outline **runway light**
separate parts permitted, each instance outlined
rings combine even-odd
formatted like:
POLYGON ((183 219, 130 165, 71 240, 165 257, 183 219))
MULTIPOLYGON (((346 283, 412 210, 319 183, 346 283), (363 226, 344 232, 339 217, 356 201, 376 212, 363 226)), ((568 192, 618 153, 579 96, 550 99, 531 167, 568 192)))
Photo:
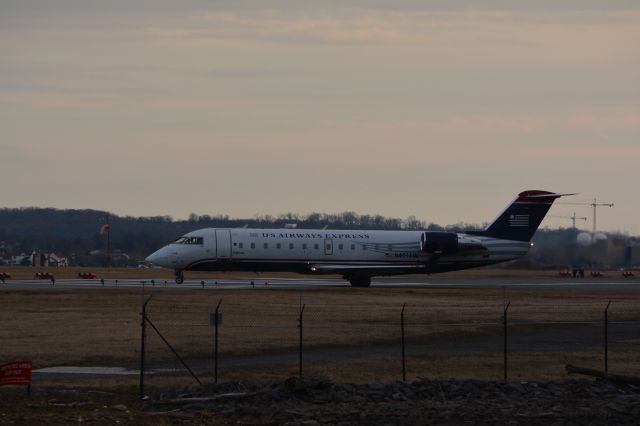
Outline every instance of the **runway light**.
POLYGON ((534 245, 533 241, 532 243, 531 241, 530 246, 533 247, 534 245))

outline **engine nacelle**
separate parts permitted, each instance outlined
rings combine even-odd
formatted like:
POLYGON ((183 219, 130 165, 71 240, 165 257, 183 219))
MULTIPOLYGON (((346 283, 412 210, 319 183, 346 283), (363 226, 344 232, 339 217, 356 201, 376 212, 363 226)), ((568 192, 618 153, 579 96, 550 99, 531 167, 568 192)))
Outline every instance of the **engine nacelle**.
POLYGON ((458 249, 458 236, 456 233, 446 232, 433 231, 421 233, 421 251, 428 253, 451 254, 457 253, 458 249))
POLYGON ((463 251, 476 250, 480 250, 484 249, 481 240, 467 236, 468 235, 450 232, 428 231, 421 234, 421 251, 426 253, 449 254, 454 254, 463 251))

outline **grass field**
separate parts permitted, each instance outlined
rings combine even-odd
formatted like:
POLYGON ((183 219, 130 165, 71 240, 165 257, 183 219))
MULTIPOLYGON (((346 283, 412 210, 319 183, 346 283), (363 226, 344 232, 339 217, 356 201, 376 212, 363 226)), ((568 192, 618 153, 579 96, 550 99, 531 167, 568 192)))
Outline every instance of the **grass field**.
MULTIPOLYGON (((438 344, 442 342, 464 342, 469 338, 488 336, 500 342, 502 330, 503 293, 501 289, 345 288, 295 290, 260 288, 242 290, 147 288, 145 297, 153 293, 148 316, 185 359, 211 359, 213 339, 208 317, 222 298, 223 324, 220 329, 220 352, 226 359, 244 355, 296 353, 298 343, 298 313, 301 304, 305 304, 304 325, 306 350, 348 346, 361 349, 363 356, 314 363, 306 366, 307 371, 356 382, 377 379, 397 379, 399 369, 399 355, 391 359, 370 354, 379 345, 397 345, 400 337, 400 313, 403 303, 407 303, 405 314, 407 340, 409 344, 438 344)), ((0 361, 24 357, 33 360, 35 368, 56 365, 136 365, 140 354, 140 308, 143 297, 139 289, 92 288, 44 292, 6 290, 0 293, 0 361)), ((552 331, 563 326, 560 322, 599 322, 607 300, 613 300, 609 318, 616 321, 640 321, 640 297, 634 293, 602 294, 583 291, 523 290, 509 289, 507 296, 511 302, 510 315, 513 333, 526 333, 536 323, 552 331)), ((408 355, 412 377, 497 378, 501 375, 502 356, 500 352, 455 350, 450 353, 435 352, 430 355, 408 355)), ((535 346, 512 355, 513 376, 526 380, 562 377, 565 361, 597 368, 602 359, 600 347, 566 347, 559 345, 557 350, 539 352, 535 346)), ((623 373, 640 374, 637 339, 613 346, 609 363, 623 373)), ((284 377, 298 372, 295 365, 242 367, 227 369, 224 374, 230 378, 257 378, 284 377)), ((171 362, 175 359, 158 337, 149 331, 147 354, 150 362, 171 362)))

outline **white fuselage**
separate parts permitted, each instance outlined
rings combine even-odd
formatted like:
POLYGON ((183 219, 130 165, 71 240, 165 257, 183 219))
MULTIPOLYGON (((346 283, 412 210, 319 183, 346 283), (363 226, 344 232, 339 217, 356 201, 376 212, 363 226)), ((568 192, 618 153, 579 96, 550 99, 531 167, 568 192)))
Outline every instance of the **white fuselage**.
POLYGON ((155 264, 176 270, 209 270, 290 271, 304 273, 333 273, 345 276, 364 275, 368 276, 416 273, 435 273, 486 265, 511 260, 526 254, 530 246, 529 242, 505 240, 459 233, 455 234, 460 244, 471 248, 454 253, 431 253, 423 251, 420 241, 424 231, 313 230, 295 229, 220 229, 208 228, 194 231, 150 255, 147 260, 155 264))
POLYGON ((419 273, 436 273, 478 267, 516 259, 526 254, 531 246, 530 241, 556 198, 568 195, 538 190, 528 190, 520 193, 485 230, 462 233, 434 231, 314 230, 296 229, 220 229, 210 228, 193 231, 150 255, 147 259, 151 263, 174 269, 176 273, 176 282, 183 282, 182 270, 230 271, 237 270, 257 271, 288 271, 313 274, 339 274, 356 286, 369 286, 373 276, 419 273))

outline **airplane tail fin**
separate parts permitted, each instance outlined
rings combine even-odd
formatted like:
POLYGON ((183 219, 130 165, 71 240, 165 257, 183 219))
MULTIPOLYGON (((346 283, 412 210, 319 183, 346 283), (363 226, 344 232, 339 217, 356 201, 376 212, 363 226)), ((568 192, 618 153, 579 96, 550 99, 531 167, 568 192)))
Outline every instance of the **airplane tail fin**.
POLYGON ((550 208, 555 200, 565 195, 576 195, 574 194, 561 194, 537 190, 529 190, 520 193, 516 199, 483 231, 481 231, 473 234, 503 239, 519 241, 530 241, 550 208))

